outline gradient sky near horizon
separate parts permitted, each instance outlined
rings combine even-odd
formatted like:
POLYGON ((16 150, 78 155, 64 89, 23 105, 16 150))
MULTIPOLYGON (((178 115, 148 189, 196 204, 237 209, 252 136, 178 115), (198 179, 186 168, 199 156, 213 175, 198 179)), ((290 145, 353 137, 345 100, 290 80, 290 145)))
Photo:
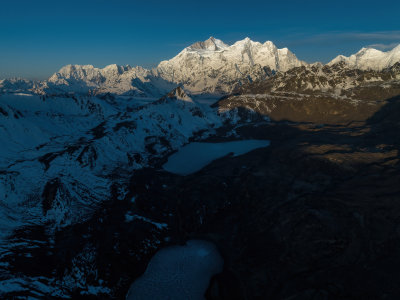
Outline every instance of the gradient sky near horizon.
POLYGON ((310 62, 318 61, 327 62, 339 54, 349 55, 358 51, 361 47, 373 45, 382 50, 387 50, 400 43, 400 23, 399 19, 400 1, 311 1, 258 1, 250 0, 244 1, 208 0, 188 2, 175 0, 167 1, 85 0, 56 1, 52 0, 17 0, 13 1, 2 1, 0 11, 0 79, 10 77, 23 77, 31 79, 45 79, 65 65, 70 64, 91 64, 98 67, 114 64, 150 67, 156 66, 159 61, 173 57, 185 47, 195 42, 213 36, 231 44, 246 37, 262 42, 271 40, 279 47, 288 47, 300 59, 310 62))

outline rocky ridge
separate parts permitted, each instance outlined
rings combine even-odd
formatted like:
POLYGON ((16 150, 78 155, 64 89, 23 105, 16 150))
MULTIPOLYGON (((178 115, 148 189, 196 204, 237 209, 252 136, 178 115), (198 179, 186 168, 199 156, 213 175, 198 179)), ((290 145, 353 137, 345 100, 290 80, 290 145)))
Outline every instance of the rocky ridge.
POLYGON ((342 62, 329 66, 311 66, 294 68, 286 72, 279 72, 273 77, 240 87, 232 95, 222 98, 216 105, 221 113, 239 109, 253 112, 270 117, 274 120, 286 120, 300 122, 339 123, 346 123, 360 120, 364 120, 378 110, 381 106, 385 104, 385 100, 400 94, 400 62, 381 71, 352 69, 342 62))

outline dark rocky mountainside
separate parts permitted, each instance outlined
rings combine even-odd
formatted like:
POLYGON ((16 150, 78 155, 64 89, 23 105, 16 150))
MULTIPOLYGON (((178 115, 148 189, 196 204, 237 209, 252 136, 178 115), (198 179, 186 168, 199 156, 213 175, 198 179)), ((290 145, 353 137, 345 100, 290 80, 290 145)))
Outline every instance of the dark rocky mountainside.
POLYGON ((380 93, 369 95, 368 99, 373 100, 383 99, 387 94, 381 92, 385 90, 392 91, 394 86, 398 88, 398 82, 400 78, 400 61, 392 66, 381 71, 371 70, 362 70, 349 68, 342 62, 330 66, 326 65, 321 65, 305 66, 293 68, 286 72, 279 72, 274 76, 262 81, 258 81, 241 87, 235 91, 240 94, 260 94, 267 91, 274 92, 298 93, 311 94, 325 94, 334 95, 338 97, 348 98, 367 97, 367 93, 371 87, 377 87, 381 88, 380 93))
MULTIPOLYGON (((147 170, 143 174, 136 174, 134 182, 145 181, 138 185, 131 186, 138 202, 147 207, 151 199, 162 199, 162 203, 173 203, 176 214, 170 235, 178 241, 193 238, 209 239, 217 244, 225 259, 225 271, 213 279, 207 295, 207 299, 398 299, 400 295, 400 236, 399 232, 400 194, 400 118, 400 97, 398 65, 381 72, 350 70, 336 66, 319 68, 298 68, 261 82, 242 87, 237 94, 224 98, 217 103, 221 113, 231 114, 236 107, 245 124, 233 129, 239 138, 271 139, 271 146, 239 157, 226 157, 216 161, 197 173, 183 177, 147 170), (326 90, 319 87, 312 90, 303 87, 301 82, 308 86, 321 70, 332 82, 326 90), (353 82, 352 86, 338 86, 340 82, 353 82), (267 124, 263 121, 266 115, 272 121, 267 124), (154 188, 143 188, 155 183, 154 188)), ((223 130, 211 140, 221 140, 224 135, 223 130)), ((224 133, 232 132, 228 122, 224 133)))
POLYGON ((400 94, 400 63, 382 71, 365 71, 347 68, 342 62, 331 66, 318 66, 294 68, 284 73, 279 73, 265 80, 242 86, 233 95, 225 97, 216 104, 221 112, 230 111, 235 108, 253 111, 260 114, 269 116, 272 120, 279 121, 285 120, 297 122, 313 122, 335 124, 344 124, 356 121, 363 121, 374 113, 385 104, 385 100, 400 94))
POLYGON ((176 230, 172 235, 178 239, 197 238, 209 239, 217 244, 225 259, 225 271, 213 279, 207 299, 397 299, 400 295, 399 281, 400 269, 400 236, 399 232, 400 194, 400 166, 399 162, 400 124, 397 117, 400 112, 400 97, 390 100, 377 112, 360 124, 346 126, 342 125, 327 125, 322 127, 312 123, 299 123, 277 122, 267 125, 245 125, 236 130, 241 138, 271 139, 271 146, 239 157, 228 157, 218 160, 196 174, 172 179, 170 175, 157 172, 146 171, 147 177, 137 174, 137 178, 149 178, 140 185, 132 188, 137 195, 137 203, 147 206, 151 199, 162 199, 162 203, 174 203, 178 219, 174 220, 176 230), (158 181, 154 188, 144 191, 144 186, 158 181))

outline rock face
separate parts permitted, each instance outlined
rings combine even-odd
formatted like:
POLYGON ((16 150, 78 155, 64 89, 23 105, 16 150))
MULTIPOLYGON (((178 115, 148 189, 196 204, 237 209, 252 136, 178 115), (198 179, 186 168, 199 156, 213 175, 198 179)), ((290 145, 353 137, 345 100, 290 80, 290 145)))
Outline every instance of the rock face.
POLYGON ((286 72, 281 72, 266 80, 246 85, 236 90, 235 94, 224 98, 216 104, 221 114, 228 112, 232 114, 232 110, 252 111, 271 118, 276 121, 287 120, 297 122, 314 122, 324 124, 330 124, 345 123, 365 120, 385 104, 384 100, 400 94, 400 80, 399 63, 381 71, 351 69, 343 62, 329 66, 315 66, 294 68, 286 72))
POLYGON ((178 87, 174 89, 161 99, 172 99, 179 100, 187 102, 193 103, 193 102, 192 98, 187 95, 183 88, 179 87, 178 87))
POLYGON ((217 39, 211 38, 204 42, 198 42, 186 48, 175 57, 170 60, 161 62, 158 66, 157 69, 161 77, 169 81, 182 84, 188 90, 193 93, 225 93, 230 92, 235 88, 241 84, 266 78, 272 74, 271 70, 280 71, 286 71, 291 68, 305 65, 305 63, 297 59, 295 55, 286 48, 278 49, 272 42, 268 41, 263 44, 258 42, 254 42, 247 38, 230 46, 217 39))
POLYGON ((348 57, 341 55, 338 56, 327 65, 332 65, 338 63, 343 62, 350 67, 365 70, 371 69, 372 70, 381 70, 393 66, 395 63, 400 62, 400 44, 393 49, 389 51, 385 52, 372 48, 363 48, 358 52, 348 57))

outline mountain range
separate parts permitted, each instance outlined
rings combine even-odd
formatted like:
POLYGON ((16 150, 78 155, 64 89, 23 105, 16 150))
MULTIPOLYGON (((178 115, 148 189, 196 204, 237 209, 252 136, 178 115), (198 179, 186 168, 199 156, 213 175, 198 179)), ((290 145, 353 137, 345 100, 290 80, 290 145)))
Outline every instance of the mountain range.
POLYGON ((286 48, 278 49, 272 42, 258 43, 247 38, 230 45, 212 37, 183 49, 178 55, 150 70, 140 67, 110 65, 102 69, 89 65, 67 65, 46 80, 4 79, 0 83, 0 297, 6 299, 124 299, 131 283, 144 272, 152 255, 162 247, 181 244, 190 238, 206 239, 215 243, 224 255, 224 271, 211 279, 206 299, 363 299, 368 295, 375 299, 399 299, 397 279, 400 268, 399 250, 400 240, 398 220, 399 211, 400 148, 400 46, 386 52, 366 48, 349 57, 339 56, 327 64, 303 62, 286 48), (241 155, 227 155, 186 176, 171 173, 162 168, 172 154, 187 144, 195 142, 224 142, 250 139, 269 140, 269 146, 241 155), (358 289, 360 278, 373 284, 358 289), (379 298, 383 289, 387 290, 388 297, 379 298))
POLYGON ((365 70, 380 70, 391 67, 396 63, 400 61, 400 43, 398 46, 389 51, 385 52, 372 48, 363 48, 358 52, 348 57, 341 55, 338 56, 330 62, 329 61, 328 65, 332 65, 340 62, 344 62, 348 67, 355 68, 365 70))
MULTIPOLYGON (((278 49, 270 40, 262 44, 246 38, 229 46, 220 40, 211 37, 203 42, 198 42, 184 49, 176 56, 169 60, 163 61, 155 68, 150 70, 140 67, 109 65, 102 69, 97 68, 91 65, 67 65, 51 76, 47 81, 35 82, 23 79, 5 80, 0 81, 0 92, 25 91, 41 94, 48 94, 59 95, 67 93, 92 94, 111 94, 134 97, 160 97, 178 85, 182 86, 188 92, 194 94, 215 94, 220 95, 229 93, 244 84, 264 79, 278 72, 285 72, 292 68, 303 66, 310 67, 319 63, 310 64, 300 60, 287 48, 278 49)), ((363 48, 357 53, 348 57, 340 55, 326 65, 330 66, 342 62, 349 68, 380 70, 387 68, 400 61, 400 45, 390 51, 384 52, 371 48, 363 48)))

